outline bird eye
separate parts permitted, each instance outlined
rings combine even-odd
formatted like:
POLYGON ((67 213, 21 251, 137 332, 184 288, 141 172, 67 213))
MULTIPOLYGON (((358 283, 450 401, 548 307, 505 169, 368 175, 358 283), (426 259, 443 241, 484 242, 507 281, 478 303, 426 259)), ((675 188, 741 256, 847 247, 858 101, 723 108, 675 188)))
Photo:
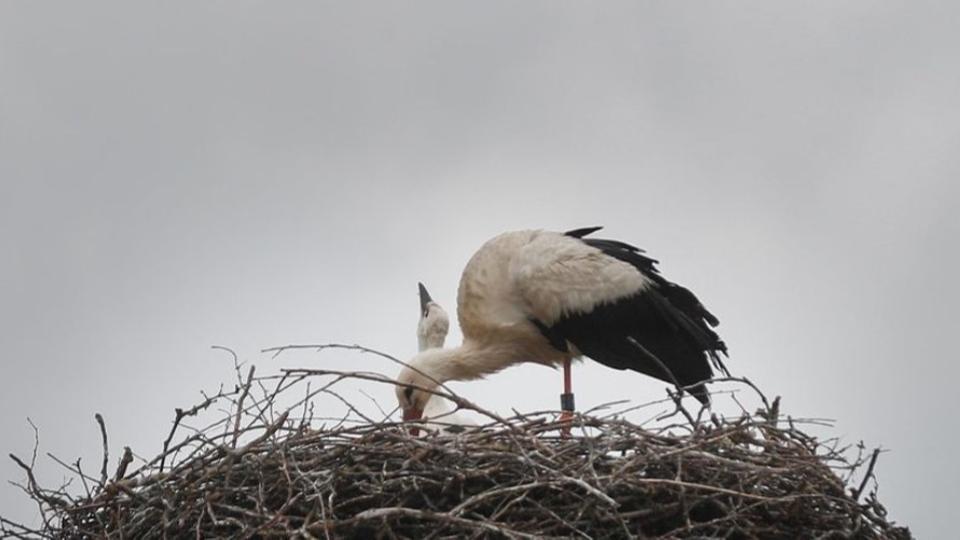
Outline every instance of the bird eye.
POLYGON ((404 389, 404 393, 406 400, 408 403, 412 403, 412 397, 414 389, 412 387, 408 387, 404 389))

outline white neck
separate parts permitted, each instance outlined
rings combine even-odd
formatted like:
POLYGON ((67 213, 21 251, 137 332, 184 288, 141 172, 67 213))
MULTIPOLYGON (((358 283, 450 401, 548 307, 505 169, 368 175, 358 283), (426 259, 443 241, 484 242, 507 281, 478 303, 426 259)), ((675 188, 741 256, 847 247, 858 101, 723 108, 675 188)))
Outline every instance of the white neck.
POLYGON ((442 383, 451 380, 469 380, 481 378, 486 375, 494 373, 512 365, 529 360, 522 347, 518 347, 511 343, 484 345, 467 342, 458 347, 446 349, 434 349, 417 356, 410 365, 442 383))
POLYGON ((418 350, 422 352, 429 349, 442 348, 445 340, 445 335, 438 332, 433 332, 428 334, 418 333, 418 350))
POLYGON ((443 347, 449 328, 449 321, 444 311, 437 304, 430 304, 428 315, 420 319, 417 329, 418 345, 420 352, 430 349, 443 347))

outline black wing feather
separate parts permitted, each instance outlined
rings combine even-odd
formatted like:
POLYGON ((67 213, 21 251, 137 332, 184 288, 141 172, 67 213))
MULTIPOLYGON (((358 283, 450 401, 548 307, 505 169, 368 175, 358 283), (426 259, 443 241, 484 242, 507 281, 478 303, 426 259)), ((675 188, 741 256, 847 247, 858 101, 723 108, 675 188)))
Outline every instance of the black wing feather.
POLYGON ((569 231, 565 232, 564 235, 576 238, 582 238, 586 236, 602 229, 602 226, 595 226, 593 227, 588 227, 576 229, 569 231))
POLYGON ((571 230, 568 234, 612 257, 630 264, 652 281, 652 285, 637 294, 594 307, 589 313, 569 313, 548 327, 538 321, 537 326, 553 345, 572 343, 585 355, 612 368, 633 370, 682 387, 690 387, 690 393, 704 403, 709 403, 709 397, 702 383, 714 376, 710 363, 726 375, 727 371, 718 354, 726 352, 726 346, 712 328, 718 324, 717 318, 707 310, 691 291, 664 278, 656 268, 657 261, 644 255, 642 250, 624 242, 613 240, 582 238, 599 228, 571 230))

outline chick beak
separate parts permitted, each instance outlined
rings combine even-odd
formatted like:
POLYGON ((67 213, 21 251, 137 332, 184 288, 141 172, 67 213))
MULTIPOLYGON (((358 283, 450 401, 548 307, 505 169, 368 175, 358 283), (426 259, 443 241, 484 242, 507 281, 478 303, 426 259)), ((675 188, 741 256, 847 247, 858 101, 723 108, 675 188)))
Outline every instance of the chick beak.
MULTIPOLYGON (((404 422, 419 420, 421 419, 423 413, 422 409, 412 408, 403 409, 403 418, 404 422)), ((419 433, 419 428, 415 426, 409 427, 409 433, 414 436, 417 436, 419 433)))
POLYGON ((425 287, 422 283, 418 283, 421 309, 421 314, 427 314, 427 305, 433 301, 430 295, 425 287))

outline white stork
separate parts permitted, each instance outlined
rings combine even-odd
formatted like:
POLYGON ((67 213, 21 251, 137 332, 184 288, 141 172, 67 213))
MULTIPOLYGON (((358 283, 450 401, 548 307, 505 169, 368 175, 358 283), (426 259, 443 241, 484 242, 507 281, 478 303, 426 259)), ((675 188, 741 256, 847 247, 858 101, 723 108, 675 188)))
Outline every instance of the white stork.
MULTIPOLYGON (((437 349, 442 348, 449 329, 449 319, 444 309, 432 299, 428 291, 422 283, 418 283, 420 302, 420 318, 417 328, 418 346, 420 352, 431 349, 437 349)), ((476 425, 471 421, 450 410, 446 401, 441 396, 430 396, 423 408, 423 418, 441 421, 446 431, 455 430, 454 426, 476 425)))
POLYGON ((443 308, 431 298, 428 291, 422 283, 418 283, 420 303, 420 312, 421 316, 417 328, 418 348, 420 352, 430 349, 442 348, 449 329, 449 317, 443 308))
MULTIPOLYGON (((714 375, 710 364, 727 373, 718 353, 726 353, 726 346, 711 328, 719 322, 688 289, 666 280, 655 267, 656 261, 644 255, 640 249, 620 241, 586 238, 600 226, 561 233, 538 230, 507 232, 488 241, 472 257, 463 271, 458 292, 458 317, 464 339, 459 347, 427 349, 415 356, 397 377, 401 384, 431 389, 448 380, 473 380, 525 361, 556 367, 584 355, 612 368, 633 370, 688 389, 701 403, 709 404, 709 397, 703 383, 714 375)), ((397 386, 397 397, 406 421, 420 418, 431 394, 410 386, 397 386)))

